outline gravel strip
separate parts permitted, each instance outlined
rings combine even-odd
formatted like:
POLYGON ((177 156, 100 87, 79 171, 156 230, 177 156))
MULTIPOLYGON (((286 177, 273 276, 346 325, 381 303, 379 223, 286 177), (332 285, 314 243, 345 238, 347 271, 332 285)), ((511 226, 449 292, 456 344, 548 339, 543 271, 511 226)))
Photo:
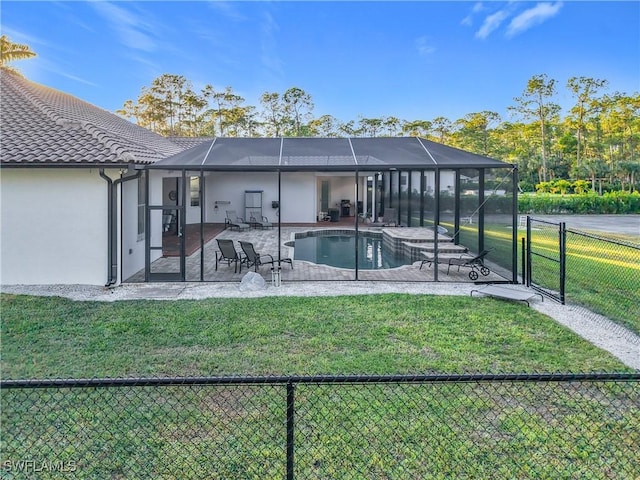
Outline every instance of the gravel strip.
MULTIPOLYGON (((46 296, 59 296, 78 301, 114 301, 140 299, 167 300, 217 298, 252 298, 276 296, 330 296, 393 293, 446 295, 470 295, 471 290, 478 286, 467 283, 405 283, 350 281, 346 282, 287 282, 276 288, 268 284, 264 288, 250 291, 241 291, 238 283, 154 283, 126 284, 111 288, 83 285, 23 285, 1 286, 0 291, 7 293, 46 296)), ((640 338, 632 332, 613 322, 584 308, 570 305, 561 305, 549 299, 544 301, 536 300, 530 301, 532 308, 552 318, 600 348, 609 352, 629 367, 640 370, 640 338)))

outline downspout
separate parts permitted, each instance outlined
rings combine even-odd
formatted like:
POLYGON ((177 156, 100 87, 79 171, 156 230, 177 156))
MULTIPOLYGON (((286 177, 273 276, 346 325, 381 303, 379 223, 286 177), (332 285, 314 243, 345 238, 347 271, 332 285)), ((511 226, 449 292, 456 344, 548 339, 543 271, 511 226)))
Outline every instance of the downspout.
POLYGON ((108 265, 108 277, 106 285, 107 287, 113 285, 116 281, 113 274, 113 251, 112 253, 113 241, 113 181, 104 172, 104 168, 100 168, 99 174, 107 183, 107 239, 108 247, 107 249, 108 257, 107 261, 108 265))

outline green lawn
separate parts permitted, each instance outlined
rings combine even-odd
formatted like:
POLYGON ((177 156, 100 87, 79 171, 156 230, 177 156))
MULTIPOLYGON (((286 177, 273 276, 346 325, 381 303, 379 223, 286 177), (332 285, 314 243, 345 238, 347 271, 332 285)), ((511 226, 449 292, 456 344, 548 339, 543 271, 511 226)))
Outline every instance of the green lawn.
MULTIPOLYGON (((640 251, 629 246, 614 244, 567 232, 567 253, 565 293, 567 303, 581 305, 595 312, 605 316, 640 335, 640 251)), ((485 247, 492 249, 487 259, 509 268, 511 257, 511 230, 502 225, 485 224, 485 247)), ((554 291, 559 290, 559 268, 558 264, 536 255, 533 259, 534 283, 554 291)), ((546 229, 540 230, 535 229, 531 231, 534 251, 553 258, 558 258, 558 236, 546 229)), ((637 246, 637 236, 618 234, 607 238, 637 246)), ((526 230, 518 230, 518 272, 522 273, 522 251, 521 238, 526 237, 526 230)), ((475 229, 462 225, 461 233, 475 234, 475 229)))
MULTIPOLYGON (((456 373, 629 371, 618 360, 527 306, 485 298, 389 295, 305 298, 219 299, 184 301, 75 302, 61 298, 2 295, 2 378, 312 374, 456 373)), ((634 478, 640 476, 637 447, 640 442, 640 419, 637 383, 527 384, 517 382, 410 385, 300 385, 296 387, 295 478, 597 478, 604 464, 612 478, 634 478)), ((2 390, 1 422, 4 430, 0 445, 5 460, 30 459, 73 462, 76 478, 254 479, 285 477, 286 399, 284 386, 153 387, 22 390, 2 390)), ((60 474, 43 472, 37 478, 60 478, 60 474)))
POLYGON ((134 301, 110 303, 76 302, 59 298, 2 295, 2 378, 220 375, 225 374, 302 374, 442 372, 607 371, 623 368, 614 358, 589 344, 552 320, 523 305, 488 299, 388 294, 390 295, 305 298, 215 299, 196 301, 134 301))

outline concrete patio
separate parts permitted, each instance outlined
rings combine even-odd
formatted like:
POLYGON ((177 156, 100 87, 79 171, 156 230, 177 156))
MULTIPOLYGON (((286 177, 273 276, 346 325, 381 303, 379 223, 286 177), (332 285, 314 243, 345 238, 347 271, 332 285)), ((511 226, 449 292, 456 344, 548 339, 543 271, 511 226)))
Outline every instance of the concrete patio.
MULTIPOLYGON (((382 232, 386 244, 391 244, 397 249, 402 249, 407 257, 413 260, 412 264, 395 268, 375 270, 358 269, 358 280, 398 282, 434 282, 434 265, 425 265, 420 269, 423 251, 433 254, 434 244, 434 232, 429 228, 368 228, 363 225, 358 229, 362 232, 369 231, 382 232)), ((224 230, 213 239, 206 243, 204 249, 204 275, 200 279, 201 253, 199 249, 186 258, 186 281, 195 282, 202 280, 208 282, 239 282, 249 269, 243 264, 240 272, 234 272, 234 264, 229 265, 225 262, 220 262, 216 271, 216 257, 219 253, 216 239, 230 239, 235 242, 236 250, 240 252, 239 240, 253 243, 257 252, 261 254, 269 254, 278 260, 278 227, 271 229, 253 229, 244 231, 224 230)), ((312 230, 333 230, 342 231, 354 229, 347 227, 334 225, 282 226, 281 231, 282 243, 280 247, 281 258, 293 258, 294 269, 287 263, 282 263, 281 276, 282 282, 298 281, 343 281, 356 280, 355 269, 339 268, 295 259, 295 250, 284 244, 295 239, 295 234, 312 230)), ((447 275, 448 265, 441 263, 438 267, 438 281, 451 282, 471 282, 468 275, 470 269, 453 267, 447 275)), ((450 236, 440 234, 438 238, 440 255, 459 257, 465 248, 453 244, 450 236)), ((179 272, 179 257, 162 257, 151 264, 152 272, 179 272)), ((492 264, 488 262, 492 272, 486 277, 480 276, 479 281, 505 281, 504 277, 493 272, 492 264)), ((267 281, 271 281, 271 265, 263 265, 257 270, 267 281)), ((145 282, 143 269, 125 281, 127 282, 145 282)))

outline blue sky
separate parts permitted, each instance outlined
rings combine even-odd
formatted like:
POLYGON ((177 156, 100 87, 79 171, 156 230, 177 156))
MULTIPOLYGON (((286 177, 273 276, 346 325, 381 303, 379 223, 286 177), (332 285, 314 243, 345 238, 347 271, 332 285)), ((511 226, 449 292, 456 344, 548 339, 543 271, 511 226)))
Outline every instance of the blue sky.
POLYGON ((29 44, 39 57, 14 63, 29 79, 66 92, 108 110, 118 110, 127 99, 137 100, 141 88, 163 73, 184 75, 199 89, 208 83, 220 90, 229 85, 251 105, 259 107, 259 96, 266 91, 281 93, 295 85, 310 94, 315 104, 314 115, 331 114, 343 122, 365 117, 395 116, 405 120, 428 119, 443 115, 453 121, 469 113, 490 109, 509 119, 507 109, 523 91, 530 76, 544 73, 558 82, 557 102, 567 109, 573 101, 564 84, 573 75, 609 80, 609 91, 631 94, 640 90, 640 2, 461 2, 361 2, 214 2, 122 1, 22 2, 2 0, 1 32, 17 42, 29 44))

